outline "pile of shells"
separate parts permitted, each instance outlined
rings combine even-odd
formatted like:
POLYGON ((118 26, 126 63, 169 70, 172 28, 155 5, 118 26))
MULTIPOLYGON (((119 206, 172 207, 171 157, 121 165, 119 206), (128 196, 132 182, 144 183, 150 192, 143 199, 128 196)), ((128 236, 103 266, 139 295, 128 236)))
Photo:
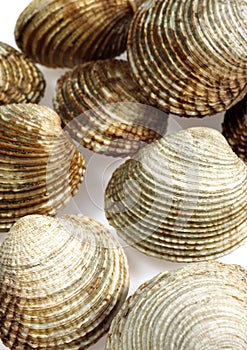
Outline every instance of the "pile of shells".
POLYGON ((69 349, 74 350, 85 349, 99 339, 108 329, 112 319, 126 298, 129 281, 127 260, 121 247, 104 227, 92 219, 81 216, 65 216, 59 219, 38 215, 31 215, 20 219, 11 229, 0 249, 0 325, 0 336, 4 344, 12 349, 69 349))
POLYGON ((247 346, 247 273, 242 267, 234 265, 226 265, 215 262, 194 264, 172 272, 163 272, 141 286, 134 295, 129 298, 113 321, 109 332, 106 350, 141 350, 145 349, 186 350, 211 350, 234 349, 245 350, 247 346))
POLYGON ((22 51, 35 61, 47 66, 54 67, 72 67, 77 64, 87 61, 98 59, 112 58, 119 55, 126 49, 127 35, 132 17, 137 8, 145 0, 39 0, 33 0, 20 15, 16 23, 15 32, 16 43, 22 51))
POLYGON ((11 103, 25 103, 29 102, 38 103, 44 95, 45 85, 44 77, 40 70, 32 63, 32 61, 10 46, 0 41, 0 105, 11 103))
POLYGON ((235 249, 247 239, 247 168, 243 161, 234 153, 221 133, 213 129, 200 127, 195 127, 167 136, 148 145, 119 167, 113 174, 105 192, 105 212, 110 224, 115 227, 118 234, 129 244, 149 255, 173 261, 197 261, 219 257, 235 249))
POLYGON ((190 117, 197 117, 214 114, 225 110, 243 98, 247 90, 247 11, 246 0, 211 0, 209 5, 208 0, 154 0, 145 2, 137 11, 131 24, 128 40, 128 57, 134 78, 138 82, 150 103, 167 112, 190 117))
POLYGON ((62 131, 60 118, 54 111, 47 107, 33 104, 10 104, 0 107, 0 200, 0 232, 8 230, 17 219, 28 214, 49 214, 53 215, 68 202, 71 197, 76 193, 82 180, 84 172, 84 158, 78 151, 69 137, 62 131))
POLYGON ((54 99, 54 108, 61 117, 70 135, 75 139, 83 146, 88 148, 95 152, 104 153, 105 155, 118 156, 127 156, 134 153, 145 144, 159 138, 165 133, 167 124, 167 116, 162 112, 152 107, 146 106, 146 101, 142 96, 141 92, 136 84, 130 75, 129 68, 127 62, 121 60, 112 59, 108 60, 91 62, 76 66, 72 71, 67 72, 64 76, 60 78, 57 84, 56 95, 54 99))
POLYGON ((224 120, 222 127, 223 127, 223 135, 225 136, 235 153, 247 163, 247 94, 244 99, 226 112, 224 120))

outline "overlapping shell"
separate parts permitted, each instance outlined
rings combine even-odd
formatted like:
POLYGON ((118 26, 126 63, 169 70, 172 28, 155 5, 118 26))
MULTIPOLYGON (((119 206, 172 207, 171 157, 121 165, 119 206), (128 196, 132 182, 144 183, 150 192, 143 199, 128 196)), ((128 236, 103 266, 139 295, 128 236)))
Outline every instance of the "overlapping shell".
POLYGON ((247 163, 247 94, 244 99, 230 109, 226 112, 223 124, 223 135, 225 136, 235 153, 247 163))
POLYGON ((146 254, 173 261, 197 261, 216 258, 225 254, 235 249, 247 239, 247 168, 243 161, 239 159, 231 149, 224 137, 218 131, 208 128, 197 127, 181 131, 163 138, 148 145, 119 167, 113 174, 105 192, 105 210, 109 223, 114 226, 118 234, 128 243, 146 254))
POLYGON ((18 47, 35 61, 47 66, 54 67, 72 67, 77 64, 87 61, 98 59, 112 58, 119 55, 126 49, 127 35, 130 23, 134 13, 138 6, 145 0, 39 0, 33 0, 20 15, 17 21, 15 29, 15 36, 18 47))
POLYGON ((247 273, 241 266, 220 264, 215 262, 211 262, 188 265, 190 266, 171 272, 163 272, 144 284, 125 303, 113 321, 109 332, 106 350, 155 350, 219 350, 228 349, 245 350, 247 346, 247 273))
POLYGON ((27 103, 29 102, 38 103, 44 95, 45 85, 45 81, 43 75, 39 69, 33 64, 31 60, 10 46, 0 41, 0 105, 12 103, 27 103))
POLYGON ((65 125, 71 136, 84 146, 94 151, 113 156, 127 156, 134 153, 142 146, 160 137, 164 134, 167 124, 167 116, 162 112, 146 105, 146 101, 142 96, 141 92, 130 75, 128 65, 126 61, 112 59, 108 60, 91 62, 76 66, 73 71, 68 72, 58 81, 56 95, 54 99, 54 108, 61 117, 65 125))
POLYGON ((214 114, 225 110, 244 97, 246 92, 247 72, 247 5, 246 0, 189 0, 185 1, 177 0, 154 0, 145 2, 137 11, 131 25, 128 40, 128 57, 133 75, 145 93, 150 103, 167 112, 189 117, 197 117, 214 114))
POLYGON ((10 230, 0 249, 0 335, 3 343, 11 349, 29 349, 33 348, 50 350, 69 349, 85 349, 99 339, 108 329, 112 319, 127 296, 129 279, 127 260, 121 247, 104 227, 92 219, 81 216, 65 216, 59 219, 36 215, 31 215, 20 219, 10 230))
POLYGON ((84 158, 78 151, 69 137, 62 131, 60 118, 55 112, 47 107, 33 104, 10 104, 0 107, 0 212, 0 232, 8 230, 17 219, 28 214, 54 214, 68 202, 77 191, 82 180, 84 172, 84 158))

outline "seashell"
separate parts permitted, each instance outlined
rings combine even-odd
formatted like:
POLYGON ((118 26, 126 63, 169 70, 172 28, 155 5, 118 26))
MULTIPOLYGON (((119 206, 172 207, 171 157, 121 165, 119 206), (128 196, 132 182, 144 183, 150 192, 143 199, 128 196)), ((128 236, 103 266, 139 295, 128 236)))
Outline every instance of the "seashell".
POLYGON ((195 127, 170 135, 148 145, 119 167, 113 174, 108 184, 105 194, 105 210, 108 221, 125 241, 139 250, 149 255, 173 261, 198 261, 212 259, 222 256, 237 248, 246 240, 247 232, 247 167, 233 152, 223 136, 217 131, 209 128, 195 127))
POLYGON ((175 0, 154 0, 145 2, 137 11, 131 23, 127 46, 128 58, 133 76, 139 84, 150 103, 166 112, 188 117, 202 117, 226 110, 243 98, 247 91, 247 20, 247 11, 246 0, 211 0, 209 5, 208 0, 189 0, 185 1, 175 0))
POLYGON ((108 329, 112 319, 126 298, 129 283, 127 259, 121 247, 103 226, 90 218, 72 215, 63 217, 59 219, 37 215, 31 215, 20 219, 10 230, 0 249, 0 322, 1 326, 0 336, 4 344, 11 349, 45 349, 50 350, 69 349, 73 350, 86 348, 98 340, 108 329))
POLYGON ((0 205, 0 232, 8 230, 17 219, 29 214, 48 214, 53 215, 66 204, 77 191, 82 180, 84 172, 84 158, 78 151, 68 136, 62 131, 60 118, 54 111, 47 107, 33 104, 11 104, 0 107, 0 196, 1 200, 0 205))
POLYGON ((244 99, 230 109, 225 113, 224 121, 222 125, 223 129, 223 134, 226 138, 235 153, 247 163, 247 94, 244 99))
POLYGON ((15 37, 18 47, 26 54, 35 61, 50 67, 71 67, 83 62, 98 59, 112 58, 119 55, 125 51, 127 42, 127 35, 132 17, 137 8, 145 0, 39 0, 32 0, 20 15, 17 21, 15 29, 15 37))
POLYGON ((61 117, 70 135, 83 146, 88 148, 95 152, 103 153, 107 155, 124 157, 134 153, 142 146, 160 137, 165 133, 167 124, 167 116, 162 112, 156 109, 146 106, 146 100, 142 97, 141 92, 129 74, 129 68, 126 61, 113 59, 101 61, 89 62, 75 67, 73 71, 67 72, 64 76, 60 78, 57 84, 56 95, 54 99, 54 108, 61 117))
POLYGON ((44 95, 45 85, 45 81, 42 72, 34 65, 30 59, 24 56, 24 55, 5 43, 0 42, 0 105, 12 103, 27 103, 29 102, 38 103, 44 95))
POLYGON ((247 349, 247 273, 241 266, 233 265, 226 265, 215 262, 194 264, 174 271, 161 273, 145 283, 126 301, 112 323, 107 341, 106 350, 147 350, 156 349, 172 350, 241 349, 247 349))

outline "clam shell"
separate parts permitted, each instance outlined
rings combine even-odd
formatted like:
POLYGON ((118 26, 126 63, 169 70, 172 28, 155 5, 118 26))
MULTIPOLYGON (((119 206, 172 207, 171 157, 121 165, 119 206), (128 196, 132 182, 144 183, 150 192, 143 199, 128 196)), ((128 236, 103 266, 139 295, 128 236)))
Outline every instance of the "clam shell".
POLYGON ((195 127, 168 136, 156 141, 142 149, 131 159, 122 164, 113 174, 108 184, 105 194, 105 211, 109 222, 126 242, 146 254, 173 261, 197 261, 211 259, 224 255, 235 249, 245 241, 247 236, 247 168, 243 161, 236 156, 223 136, 217 131, 209 128, 195 127))
POLYGON ((0 232, 8 230, 17 219, 28 214, 49 214, 53 215, 68 202, 77 191, 82 180, 84 172, 84 158, 78 151, 69 137, 62 131, 60 118, 54 111, 47 107, 33 104, 11 104, 0 107, 0 196, 1 200, 0 205, 0 232))
POLYGON ((68 72, 60 78, 57 84, 56 95, 54 99, 54 108, 61 117, 70 135, 85 147, 90 149, 95 152, 103 153, 107 155, 124 157, 134 153, 145 144, 161 137, 166 130, 167 122, 167 116, 162 112, 156 109, 146 106, 146 101, 142 96, 141 92, 130 75, 129 71, 129 67, 126 61, 112 59, 110 60, 98 61, 86 63, 75 67, 72 71, 68 72))
POLYGON ((144 2, 144 0, 93 0, 33 0, 24 10, 20 15, 17 21, 15 29, 15 36, 16 42, 20 49, 36 62, 51 67, 72 67, 77 64, 87 61, 98 59, 112 58, 119 55, 126 49, 127 35, 130 23, 133 15, 140 3, 144 2))
POLYGON ((200 117, 224 111, 243 98, 247 90, 246 84, 247 78, 247 11, 246 0, 210 0, 189 0, 185 1, 175 0, 155 0, 147 1, 138 9, 131 24, 128 40, 128 58, 134 78, 138 82, 150 103, 167 112, 188 117, 200 117))
POLYGON ((38 103, 44 95, 45 85, 45 81, 42 73, 33 63, 30 59, 24 56, 24 55, 5 43, 0 42, 0 105, 12 103, 26 103, 30 102, 34 103, 38 103))
POLYGON ((223 134, 236 154, 246 162, 247 162, 247 94, 244 99, 227 111, 225 115, 224 121, 222 126, 223 128, 223 134))
POLYGON ((107 341, 106 350, 151 350, 155 349, 174 350, 208 350, 239 349, 243 350, 247 348, 247 273, 241 266, 220 264, 216 262, 193 264, 181 269, 170 272, 163 272, 141 286, 124 304, 112 323, 107 341))
POLYGON ((37 215, 31 215, 20 219, 11 229, 0 249, 0 322, 1 326, 0 335, 3 343, 11 349, 76 349, 85 349, 96 341, 108 330, 110 322, 125 299, 128 291, 128 267, 125 255, 119 244, 114 240, 109 231, 91 218, 80 216, 65 216, 59 219, 37 215))

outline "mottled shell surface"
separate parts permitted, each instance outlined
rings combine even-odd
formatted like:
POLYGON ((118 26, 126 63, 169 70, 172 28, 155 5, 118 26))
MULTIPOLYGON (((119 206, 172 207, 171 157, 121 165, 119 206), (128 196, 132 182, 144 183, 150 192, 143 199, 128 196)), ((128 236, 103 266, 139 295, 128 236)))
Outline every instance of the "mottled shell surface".
POLYGON ((145 147, 119 167, 113 174, 108 184, 105 194, 105 211, 109 222, 126 242, 146 254, 164 259, 175 261, 197 261, 215 258, 226 254, 240 246, 247 239, 247 168, 243 161, 234 153, 223 136, 218 131, 209 128, 195 127, 169 135, 145 147))
POLYGON ((119 55, 126 49, 127 35, 130 23, 134 13, 138 7, 144 0, 49 0, 33 0, 24 10, 20 15, 17 21, 15 29, 15 34, 16 42, 20 49, 35 61, 47 66, 54 67, 72 67, 77 64, 87 61, 98 59, 112 58, 119 55))
POLYGON ((247 90, 246 84, 247 79, 247 0, 189 0, 185 1, 177 0, 154 0, 145 2, 137 11, 131 25, 128 40, 128 56, 133 76, 142 88, 151 104, 167 112, 188 117, 200 117, 217 113, 225 110, 243 98, 247 90))
POLYGON ((45 81, 43 75, 39 69, 35 66, 31 60, 10 46, 0 41, 0 105, 3 105, 11 103, 26 103, 30 102, 34 103, 38 103, 44 95, 45 85, 45 81))
POLYGON ((113 321, 109 332, 106 350, 218 350, 229 349, 234 350, 245 350, 247 346, 247 273, 242 267, 235 265, 226 265, 215 262, 194 264, 172 272, 163 272, 141 286, 125 303, 113 321))
POLYGON ((244 99, 230 109, 225 113, 224 121, 222 126, 223 128, 223 135, 225 136, 235 153, 247 163, 247 94, 244 99))
POLYGON ((78 151, 69 137, 62 131, 60 118, 54 111, 47 107, 33 104, 10 104, 0 107, 0 197, 0 231, 7 231, 16 220, 21 217, 28 214, 49 214, 53 215, 68 202, 77 191, 82 180, 84 172, 84 158, 78 151))
POLYGON ((82 145, 96 152, 102 153, 113 156, 127 156, 134 153, 145 144, 159 138, 165 133, 167 124, 167 115, 159 110, 147 106, 139 88, 130 75, 128 63, 122 60, 110 59, 86 63, 75 67, 73 71, 67 72, 64 76, 60 78, 57 84, 56 95, 54 99, 54 108, 61 117, 70 135, 82 145))
POLYGON ((0 335, 4 344, 11 349, 35 349, 74 350, 85 349, 99 339, 108 329, 112 319, 126 298, 129 281, 127 260, 121 247, 106 228, 92 219, 81 216, 64 216, 60 219, 36 215, 31 215, 20 219, 10 230, 0 249, 0 335))

